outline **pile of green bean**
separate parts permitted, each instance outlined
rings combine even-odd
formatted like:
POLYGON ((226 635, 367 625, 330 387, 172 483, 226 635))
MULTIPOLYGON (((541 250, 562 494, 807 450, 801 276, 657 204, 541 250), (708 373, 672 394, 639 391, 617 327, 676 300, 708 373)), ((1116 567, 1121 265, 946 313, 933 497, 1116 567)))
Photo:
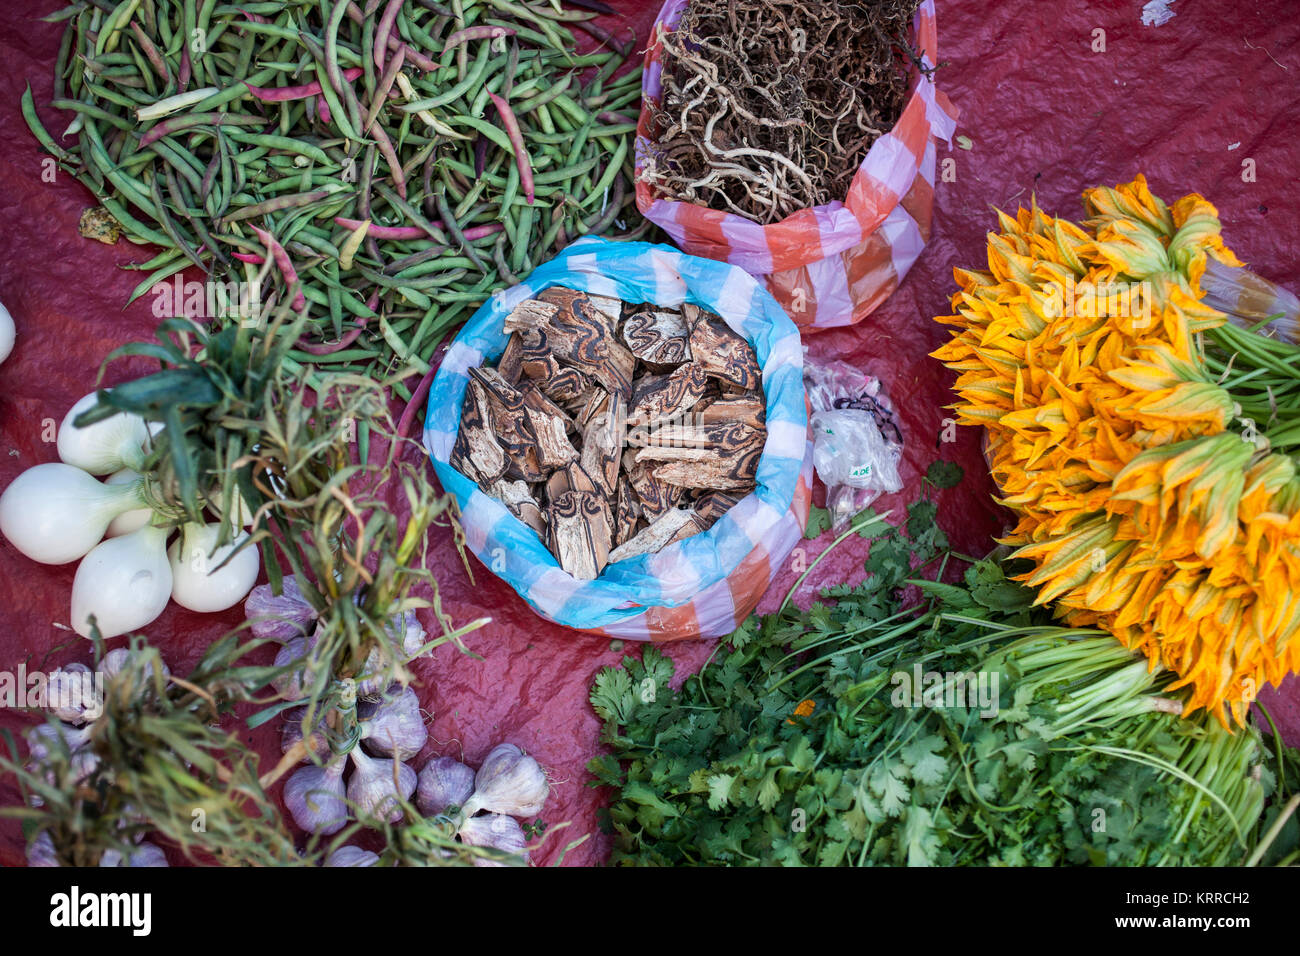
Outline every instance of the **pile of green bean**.
POLYGON ((642 235, 650 226, 635 214, 631 148, 640 98, 640 69, 617 73, 633 48, 591 22, 604 5, 588 0, 570 0, 584 9, 565 9, 555 0, 273 0, 79 0, 52 17, 68 22, 57 61, 53 106, 74 112, 75 147, 64 148, 40 125, 29 89, 23 99, 24 116, 44 147, 87 185, 132 242, 160 246, 133 298, 192 264, 214 277, 260 284, 263 302, 288 296, 312 318, 295 360, 374 374, 429 366, 421 356, 487 298, 584 233, 642 235), (580 54, 572 26, 594 37, 594 52, 580 54))

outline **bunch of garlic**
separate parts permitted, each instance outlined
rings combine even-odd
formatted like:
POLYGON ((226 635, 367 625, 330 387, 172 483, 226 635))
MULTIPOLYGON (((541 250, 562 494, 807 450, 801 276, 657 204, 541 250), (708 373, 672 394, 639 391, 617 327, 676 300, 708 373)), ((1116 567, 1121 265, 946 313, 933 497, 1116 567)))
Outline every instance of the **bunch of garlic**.
MULTIPOLYGON (((415 771, 404 762, 419 754, 427 739, 427 731, 417 694, 410 687, 393 687, 378 702, 363 702, 357 709, 359 738, 347 753, 334 754, 328 742, 316 731, 306 742, 304 760, 310 762, 290 776, 284 788, 284 804, 297 825, 307 832, 328 835, 340 831, 351 817, 382 819, 394 824, 403 818, 402 803, 410 798, 418 783, 415 771), (350 763, 354 771, 345 782, 344 775, 350 763)), ((282 733, 282 751, 287 754, 303 741, 303 710, 291 712, 282 733)))
MULTIPOLYGON (((241 532, 230 544, 217 548, 220 523, 186 523, 169 549, 170 529, 158 526, 146 496, 145 480, 141 476, 156 429, 139 416, 123 412, 81 428, 73 424, 76 418, 96 405, 98 393, 89 393, 71 407, 57 431, 57 451, 61 461, 37 465, 21 473, 0 495, 0 531, 26 557, 45 564, 63 564, 80 559, 71 591, 71 624, 79 635, 90 637, 92 616, 102 637, 109 638, 139 630, 157 618, 171 600, 188 609, 206 613, 230 608, 246 595, 260 572, 260 560, 256 547, 241 547, 249 538, 241 532)), ((236 502, 239 518, 250 518, 241 500, 236 502)))
MULTIPOLYGON (((450 757, 436 758, 425 765, 418 777, 416 800, 418 808, 427 816, 447 815, 456 821, 459 841, 470 845, 488 847, 528 860, 527 835, 517 818, 535 817, 543 808, 549 793, 549 783, 545 772, 538 762, 514 744, 502 743, 490 751, 477 772, 450 757)), ((500 866, 505 864, 480 858, 474 862, 482 866, 500 866)))
MULTIPOLYGON (((66 751, 71 773, 64 783, 74 786, 93 774, 99 766, 99 759, 90 745, 95 723, 103 713, 102 690, 90 668, 83 664, 71 663, 53 672, 47 680, 48 712, 58 720, 37 725, 26 732, 29 753, 26 769, 54 785, 58 783, 54 769, 48 766, 52 754, 66 751)), ((169 866, 162 850, 154 844, 143 841, 143 834, 136 833, 132 838, 136 848, 124 859, 119 851, 105 850, 99 862, 99 866, 162 867, 169 866)), ((60 866, 49 831, 41 831, 28 847, 26 853, 29 866, 52 867, 60 866)), ((106 654, 100 663, 99 676, 110 682, 127 664, 134 651, 118 648, 106 654)), ((42 802, 38 796, 31 795, 32 806, 40 806, 42 802)), ((163 677, 171 675, 169 669, 163 664, 163 677)))
MULTIPOLYGON (((319 662, 313 660, 312 653, 318 641, 320 627, 317 612, 303 595, 295 577, 285 577, 282 582, 280 595, 276 595, 270 584, 259 585, 251 590, 243 607, 253 636, 282 644, 274 660, 274 666, 281 671, 271 682, 284 700, 299 700, 307 696, 319 662)), ((408 610, 392 618, 385 627, 388 634, 401 644, 405 661, 413 660, 427 642, 427 635, 413 611, 408 610)), ((389 669, 383 652, 376 646, 371 651, 355 680, 357 697, 367 701, 382 698, 387 682, 383 677, 389 669)))

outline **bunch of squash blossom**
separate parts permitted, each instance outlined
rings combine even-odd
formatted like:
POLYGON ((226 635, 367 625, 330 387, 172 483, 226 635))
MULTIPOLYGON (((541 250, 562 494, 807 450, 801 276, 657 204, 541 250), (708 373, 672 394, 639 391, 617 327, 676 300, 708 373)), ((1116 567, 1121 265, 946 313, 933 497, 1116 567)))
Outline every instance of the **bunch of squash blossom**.
POLYGON ((1072 626, 1102 628, 1179 677, 1174 687, 1186 687, 1185 712, 1209 708, 1222 723, 1241 722, 1263 682, 1277 683, 1300 664, 1300 642, 1293 640, 1300 623, 1300 484, 1292 458, 1273 449, 1206 365, 1206 335, 1228 319, 1202 301, 1207 256, 1230 267, 1241 265, 1222 242, 1216 208, 1194 193, 1167 207, 1140 177, 1130 184, 1083 193, 1089 218, 1080 224, 1046 215, 1036 205, 1013 218, 998 212, 1001 233, 988 235, 988 271, 954 270, 961 290, 952 297, 953 314, 936 319, 960 331, 933 355, 958 372, 959 422, 985 426, 990 471, 1018 522, 1006 542, 1035 564, 1023 579, 1072 626))

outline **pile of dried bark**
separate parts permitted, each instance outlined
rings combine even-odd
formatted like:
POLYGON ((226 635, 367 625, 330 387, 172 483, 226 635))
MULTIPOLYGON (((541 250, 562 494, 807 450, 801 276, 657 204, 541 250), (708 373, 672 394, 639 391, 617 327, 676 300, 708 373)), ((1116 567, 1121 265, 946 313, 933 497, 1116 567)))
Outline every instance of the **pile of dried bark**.
POLYGON ((496 368, 472 368, 451 464, 537 532, 565 570, 584 581, 596 578, 607 564, 653 551, 706 529, 754 487, 758 460, 766 439, 764 401, 757 362, 751 347, 714 314, 687 303, 680 310, 648 304, 628 305, 616 299, 553 287, 519 304, 505 320, 510 339, 496 368))

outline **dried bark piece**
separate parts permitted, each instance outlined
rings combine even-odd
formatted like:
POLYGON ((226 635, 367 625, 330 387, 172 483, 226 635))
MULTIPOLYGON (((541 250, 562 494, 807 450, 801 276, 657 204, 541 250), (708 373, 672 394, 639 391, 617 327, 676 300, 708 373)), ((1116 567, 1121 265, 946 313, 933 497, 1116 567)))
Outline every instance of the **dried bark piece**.
POLYGON ((544 339, 543 348, 557 358, 561 364, 577 368, 610 392, 622 396, 625 401, 630 399, 636 358, 616 337, 617 317, 610 319, 608 300, 572 290, 553 288, 541 293, 550 299, 542 304, 557 309, 537 330, 544 339))
POLYGON ((566 402, 577 398, 593 387, 589 378, 577 369, 562 366, 553 355, 547 355, 543 358, 535 359, 529 358, 521 363, 524 376, 536 383, 537 387, 549 398, 557 402, 566 402))
POLYGON ((616 492, 621 458, 621 436, 624 430, 620 415, 621 403, 609 400, 608 395, 605 408, 591 415, 587 420, 582 434, 580 464, 606 498, 612 498, 616 492))
POLYGON ((708 385, 708 374, 703 364, 689 363, 664 376, 644 376, 637 380, 628 415, 629 422, 636 424, 650 424, 661 418, 672 418, 691 409, 705 395, 708 385))
POLYGON ((765 429, 751 427, 736 421, 722 421, 709 424, 671 423, 659 426, 650 433, 651 440, 639 449, 636 456, 636 462, 651 460, 699 460, 711 457, 732 458, 744 458, 761 453, 766 437, 765 429))
POLYGON ((581 310, 589 317, 602 323, 608 335, 616 337, 619 324, 623 315, 624 303, 617 299, 583 291, 554 286, 546 289, 538 295, 538 299, 547 304, 556 306, 559 311, 570 311, 581 310))
POLYGON ((550 501, 548 509, 549 547, 562 568, 580 580, 594 580, 609 561, 611 536, 606 507, 597 494, 591 492, 569 491, 550 501))
POLYGON ((705 425, 730 421, 740 423, 755 429, 765 429, 765 404, 761 395, 747 394, 737 397, 720 397, 710 402, 704 408, 697 408, 698 416, 697 421, 705 425))
POLYGON ((652 471, 656 479, 671 486, 715 490, 728 490, 737 491, 750 488, 754 485, 754 473, 757 460, 757 453, 749 460, 738 463, 712 452, 691 460, 671 460, 655 466, 652 471))
MULTIPOLYGON (((583 430, 598 416, 605 413, 610 407, 610 393, 599 386, 593 385, 574 401, 568 404, 576 429, 583 430)), ((625 407, 619 402, 619 407, 624 408, 623 416, 626 417, 625 407)))
POLYGON ((450 459, 451 466, 484 488, 504 476, 509 464, 506 453, 495 437, 491 422, 487 395, 479 383, 472 378, 468 384, 459 428, 450 459))
POLYGON ((507 509, 541 536, 545 536, 547 526, 545 514, 529 486, 526 482, 500 480, 487 489, 487 493, 503 503, 507 509))
POLYGON ((497 365, 497 370, 504 379, 511 385, 518 385, 523 373, 524 346, 519 333, 512 333, 508 339, 502 355, 497 365))
POLYGON ((694 505, 697 518, 704 524, 706 528, 711 526, 737 504, 742 496, 740 494, 723 491, 710 491, 697 499, 694 505))
POLYGON ((496 370, 489 368, 470 368, 471 383, 476 383, 482 387, 490 414, 490 428, 505 450, 510 463, 506 473, 511 478, 530 482, 542 480, 545 476, 540 460, 537 439, 521 392, 509 384, 496 370))
POLYGON ((529 419, 529 423, 536 437, 537 457, 540 465, 545 469, 558 467, 578 458, 579 453, 568 439, 568 429, 572 423, 567 415, 537 389, 535 385, 529 383, 521 391, 523 408, 529 419))
POLYGON ((658 552, 671 543, 698 534, 704 529, 691 508, 671 509, 660 516, 645 529, 609 553, 608 560, 612 563, 643 554, 658 552))
POLYGON ((637 495, 643 516, 652 521, 668 511, 675 508, 685 500, 685 489, 681 486, 669 484, 655 476, 652 464, 638 461, 627 473, 628 479, 637 495))
POLYGON ((623 544, 636 535, 641 514, 640 500, 626 475, 620 474, 617 479, 614 531, 613 543, 617 546, 623 544))
POLYGON ((622 330, 622 337, 631 352, 642 361, 654 365, 675 365, 691 361, 692 356, 689 339, 690 329, 684 317, 677 311, 660 309, 635 313, 625 320, 622 330))
POLYGON ((761 374, 753 351, 745 340, 731 330, 719 316, 688 303, 683 305, 682 312, 690 327, 690 348, 695 361, 705 366, 709 374, 732 384, 742 390, 753 390, 760 386, 761 374))
POLYGON ((503 331, 510 332, 538 331, 547 325, 559 310, 555 304, 539 299, 524 299, 506 317, 503 322, 503 331))
POLYGON ((652 466, 653 475, 658 480, 683 487, 713 490, 737 490, 752 486, 765 440, 765 432, 737 422, 723 422, 702 426, 693 426, 695 435, 702 431, 710 441, 706 446, 665 445, 644 447, 638 450, 636 458, 638 465, 656 462, 665 463, 652 466))

